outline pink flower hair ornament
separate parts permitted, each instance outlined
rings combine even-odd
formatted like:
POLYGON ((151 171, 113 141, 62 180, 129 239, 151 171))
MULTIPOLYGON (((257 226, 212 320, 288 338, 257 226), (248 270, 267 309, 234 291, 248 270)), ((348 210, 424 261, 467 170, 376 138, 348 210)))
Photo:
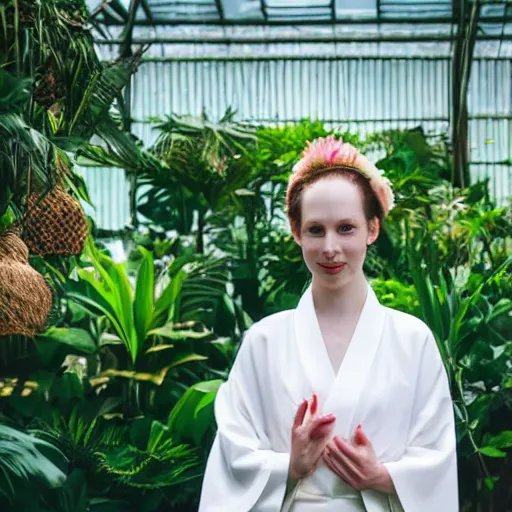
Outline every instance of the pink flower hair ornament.
POLYGON ((394 196, 390 180, 383 176, 384 171, 380 170, 355 148, 350 143, 345 143, 340 139, 335 139, 333 135, 323 138, 319 138, 311 142, 307 141, 307 146, 302 154, 302 158, 296 163, 290 176, 288 188, 288 196, 295 183, 302 180, 307 180, 319 172, 327 172, 331 170, 344 169, 355 171, 367 178, 381 206, 385 217, 394 206, 394 196))

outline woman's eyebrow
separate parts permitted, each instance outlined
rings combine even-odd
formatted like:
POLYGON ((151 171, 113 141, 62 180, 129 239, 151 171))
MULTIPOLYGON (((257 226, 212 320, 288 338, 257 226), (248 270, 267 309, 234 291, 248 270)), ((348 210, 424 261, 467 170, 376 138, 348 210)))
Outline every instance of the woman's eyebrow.
MULTIPOLYGON (((356 221, 352 218, 343 218, 336 221, 334 221, 338 224, 345 223, 352 223, 356 221)), ((325 222, 320 220, 312 219, 305 221, 306 226, 307 225, 312 224, 324 224, 325 222)))

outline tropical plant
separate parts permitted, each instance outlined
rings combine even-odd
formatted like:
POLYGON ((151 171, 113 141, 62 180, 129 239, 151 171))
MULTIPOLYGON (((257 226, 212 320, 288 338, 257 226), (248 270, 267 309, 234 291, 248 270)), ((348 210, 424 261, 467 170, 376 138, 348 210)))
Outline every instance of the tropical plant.
POLYGON ((65 473, 67 461, 62 453, 52 444, 2 422, 0 426, 0 503, 3 511, 10 507, 23 505, 26 496, 48 489, 61 487, 66 479, 65 473))
POLYGON ((99 252, 90 239, 87 246, 87 254, 93 269, 78 269, 79 280, 69 282, 67 296, 89 313, 95 316, 105 316, 112 333, 103 337, 102 344, 109 349, 114 356, 115 363, 109 368, 102 368, 101 377, 124 379, 125 404, 125 412, 137 415, 140 411, 140 384, 149 383, 156 385, 162 384, 169 370, 190 361, 205 359, 205 357, 193 353, 183 341, 191 338, 204 339, 211 334, 204 329, 194 330, 190 329, 186 330, 175 327, 176 321, 175 316, 177 299, 186 273, 182 270, 169 282, 155 279, 152 254, 140 247, 143 258, 137 275, 135 287, 132 285, 123 265, 115 263, 110 257, 99 252), (169 341, 178 342, 177 348, 169 341))
POLYGON ((512 310, 512 301, 506 296, 510 289, 510 269, 512 265, 512 256, 497 267, 489 269, 484 273, 472 273, 471 268, 468 264, 456 268, 431 270, 425 260, 417 260, 420 232, 412 231, 408 253, 411 276, 418 294, 421 316, 433 331, 448 375, 457 419, 462 496, 463 503, 483 503, 492 511, 499 501, 495 498, 499 495, 510 501, 509 491, 510 487, 506 465, 492 460, 506 457, 506 450, 512 448, 512 431, 508 430, 512 420, 512 368, 510 364, 512 353, 510 314, 512 310), (476 465, 467 466, 466 462, 476 461, 476 465), (492 293, 493 288, 498 287, 497 293, 492 293), (498 420, 491 423, 492 416, 498 420))
POLYGON ((207 224, 208 216, 214 212, 219 213, 228 205, 239 202, 238 198, 252 177, 231 164, 245 152, 245 147, 255 141, 253 130, 239 125, 233 121, 234 112, 228 110, 218 122, 210 121, 204 113, 201 117, 171 115, 155 127, 160 133, 150 152, 163 163, 161 169, 141 168, 138 173, 138 186, 144 189, 139 202, 139 212, 156 224, 160 225, 166 230, 174 230, 181 235, 194 235, 196 242, 196 252, 200 254, 205 252, 205 236, 208 230, 207 224), (198 225, 193 229, 194 221, 198 225))
POLYGON ((129 59, 106 64, 101 63, 95 51, 87 20, 85 1, 39 0, 32 2, 22 0, 5 2, 0 8, 0 38, 4 49, 0 55, 0 177, 7 187, 2 189, 0 197, 0 216, 10 205, 19 219, 24 209, 24 197, 31 192, 46 192, 57 183, 63 183, 87 200, 80 177, 71 171, 72 158, 79 158, 81 162, 122 167, 128 169, 142 165, 147 166, 156 165, 155 161, 141 151, 131 135, 123 132, 121 118, 110 109, 115 105, 121 113, 123 106, 121 92, 128 83, 140 56, 140 51, 129 59))

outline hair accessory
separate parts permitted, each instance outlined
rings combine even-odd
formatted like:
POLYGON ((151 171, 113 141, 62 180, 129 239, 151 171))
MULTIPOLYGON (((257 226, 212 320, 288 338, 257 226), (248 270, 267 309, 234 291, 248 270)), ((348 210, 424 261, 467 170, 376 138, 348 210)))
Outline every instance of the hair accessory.
POLYGON ((349 169, 358 172, 367 178, 382 208, 385 217, 394 206, 394 196, 390 180, 383 176, 384 171, 380 170, 354 147, 348 143, 343 143, 342 139, 335 139, 333 135, 323 138, 319 138, 311 142, 307 141, 307 148, 302 152, 302 157, 294 166, 290 184, 300 176, 312 174, 316 171, 326 171, 331 169, 342 168, 349 169))

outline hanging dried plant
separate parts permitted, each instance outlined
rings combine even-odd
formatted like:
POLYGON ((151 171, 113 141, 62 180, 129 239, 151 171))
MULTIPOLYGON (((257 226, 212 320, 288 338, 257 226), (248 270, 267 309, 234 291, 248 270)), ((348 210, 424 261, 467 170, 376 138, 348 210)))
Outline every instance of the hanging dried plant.
POLYGON ((88 231, 86 216, 79 202, 60 187, 56 187, 43 197, 35 193, 30 195, 27 202, 27 211, 25 217, 23 231, 23 238, 28 247, 31 254, 42 256, 51 255, 67 256, 72 255, 79 255, 83 250, 88 231))
POLYGON ((52 293, 44 278, 28 264, 28 248, 14 231, 8 231, 0 235, 0 335, 20 335, 31 336, 44 330, 47 320, 52 308, 52 293))

